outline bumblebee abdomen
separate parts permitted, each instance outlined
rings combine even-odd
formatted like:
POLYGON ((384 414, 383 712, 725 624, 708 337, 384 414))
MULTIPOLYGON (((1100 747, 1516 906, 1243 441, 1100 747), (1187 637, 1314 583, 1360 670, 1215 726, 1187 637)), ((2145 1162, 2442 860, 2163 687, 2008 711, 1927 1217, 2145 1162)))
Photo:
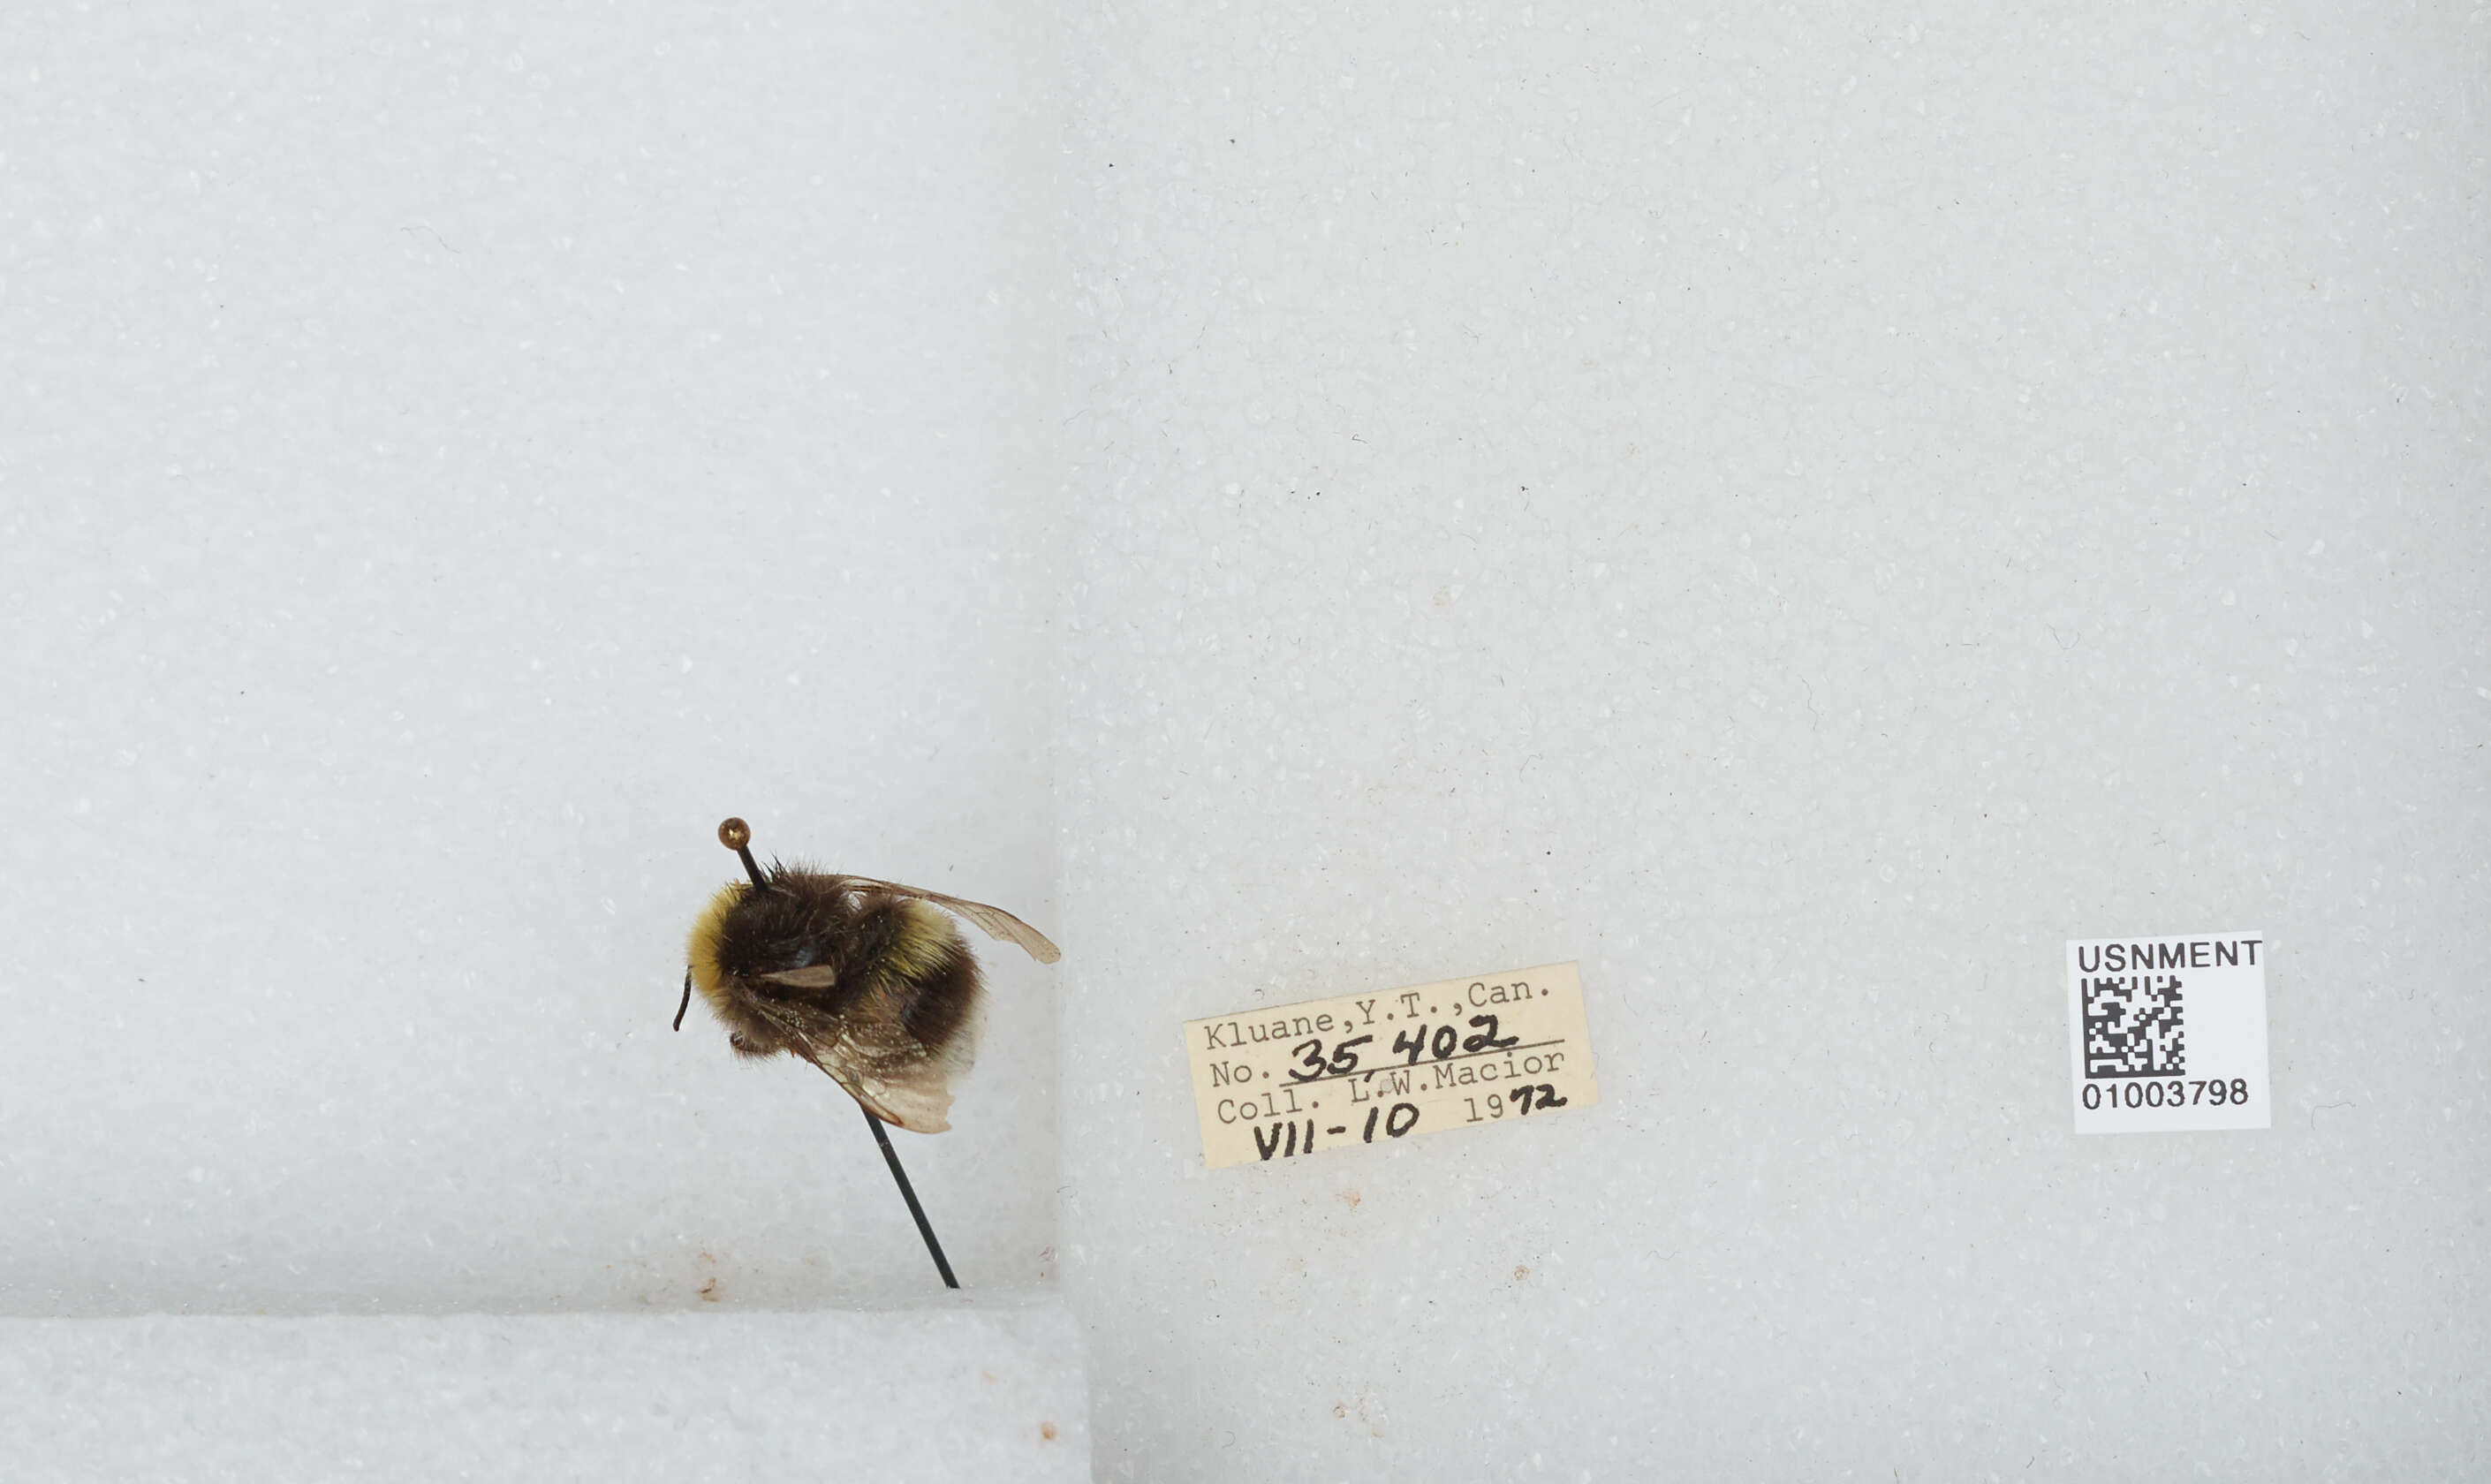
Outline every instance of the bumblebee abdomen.
POLYGON ((957 1058, 964 1065, 970 1049, 967 1034, 982 986, 975 958, 952 918, 938 909, 914 898, 891 898, 899 921, 876 969, 880 986, 910 1036, 930 1053, 957 1058))

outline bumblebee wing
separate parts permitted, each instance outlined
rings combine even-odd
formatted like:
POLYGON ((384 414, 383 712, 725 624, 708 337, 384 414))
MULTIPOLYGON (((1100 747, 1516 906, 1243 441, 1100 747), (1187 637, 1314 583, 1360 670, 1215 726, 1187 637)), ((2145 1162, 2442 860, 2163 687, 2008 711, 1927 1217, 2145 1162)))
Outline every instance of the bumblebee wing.
POLYGON ((1015 916, 997 907, 908 886, 869 878, 847 876, 840 878, 851 890, 873 890, 923 899, 968 920, 993 938, 1019 946, 1040 963, 1055 963, 1060 957, 1060 950, 1045 936, 1015 916))
POLYGON ((756 997, 747 1003, 780 1030, 803 1055, 883 1121, 919 1133, 937 1133, 949 1129, 948 1110, 952 1100, 944 1064, 916 1052, 877 1054, 841 1030, 822 1026, 786 1005, 756 997))
POLYGON ((805 968, 754 975, 759 980, 781 987, 803 990, 819 990, 831 988, 836 983, 838 971, 833 965, 815 965, 805 968))

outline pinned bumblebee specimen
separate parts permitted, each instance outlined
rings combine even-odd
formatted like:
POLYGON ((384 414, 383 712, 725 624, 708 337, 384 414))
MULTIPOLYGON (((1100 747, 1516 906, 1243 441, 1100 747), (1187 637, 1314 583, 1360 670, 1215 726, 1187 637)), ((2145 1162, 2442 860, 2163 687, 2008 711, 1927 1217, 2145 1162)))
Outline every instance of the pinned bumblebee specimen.
POLYGON ((720 888, 697 920, 689 941, 689 964, 674 1026, 679 1032, 694 989, 728 1030, 731 1048, 745 1057, 764 1058, 787 1051, 818 1066, 859 1102, 947 1284, 957 1285, 881 1125, 887 1122, 923 1134, 947 1130, 952 1080, 968 1070, 982 984, 976 960, 948 912, 1050 964, 1060 952, 1042 934, 1002 909, 891 882, 774 863, 765 871, 749 851, 750 828, 732 817, 718 827, 719 841, 738 854, 749 880, 720 888))

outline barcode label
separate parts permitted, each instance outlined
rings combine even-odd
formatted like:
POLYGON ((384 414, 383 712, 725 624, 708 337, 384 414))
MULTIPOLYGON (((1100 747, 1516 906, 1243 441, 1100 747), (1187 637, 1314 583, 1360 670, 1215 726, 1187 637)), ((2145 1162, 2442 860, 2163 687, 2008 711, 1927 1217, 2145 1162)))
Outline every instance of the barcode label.
POLYGON ((2092 975, 2082 978, 2084 1075, 2088 1078, 2180 1076, 2185 1075, 2183 982, 2177 975, 2092 975))
POLYGON ((2075 1125, 2079 1134, 2271 1127, 2263 936, 2253 932, 2071 941, 2067 948, 2075 1125))

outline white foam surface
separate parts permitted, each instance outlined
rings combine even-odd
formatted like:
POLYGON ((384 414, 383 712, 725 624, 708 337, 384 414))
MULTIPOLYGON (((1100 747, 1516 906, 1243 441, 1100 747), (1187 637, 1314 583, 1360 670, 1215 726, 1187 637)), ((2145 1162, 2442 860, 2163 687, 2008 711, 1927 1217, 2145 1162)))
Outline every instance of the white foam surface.
POLYGON ((2484 1131, 2491 647, 2485 628, 2483 26, 2455 11, 1387 5, 1096 11, 1074 56, 1094 392, 1065 769, 1067 1284, 1092 1330, 1102 1479, 2476 1477, 2491 1467, 2484 1131), (1205 1175, 1175 1026, 1189 1016, 1579 957, 1603 1101, 1575 1117, 1205 1175), (2275 1114, 2270 1132, 2075 1139, 2067 1111, 2064 941, 2242 923, 2269 933, 2275 1114))
POLYGON ((935 1280, 852 1106, 803 1066, 740 1067, 699 1012, 669 1035, 685 928, 733 866, 711 830, 742 813, 762 849, 1003 904, 1065 946, 1058 971, 993 948, 986 1047, 945 1135, 899 1146, 971 1288, 1063 1287, 1086 1345, 1102 1479, 2475 1477, 2491 1470, 2485 1153, 2491 710, 2482 23, 2426 9, 1765 11, 1636 5, 1029 7, 877 2, 844 7, 10 12, 0 29, 0 1387, 16 1468, 235 1470, 335 1463, 337 1440, 287 1432, 291 1387, 379 1413, 431 1475, 540 1457, 528 1418, 601 1427, 579 1470, 821 1472, 819 1439, 955 1429, 960 1468, 1072 1467, 1086 1433, 1039 1449, 1018 1400, 1066 1397, 1055 1310, 836 1310, 924 1297, 935 1280), (1570 1117, 1213 1176, 1201 1169, 1176 1028, 1193 1016, 1566 958, 1581 962, 1602 1101, 1570 1117), (2247 924, 2268 934, 2272 1129, 2076 1140, 2066 1114, 2064 942, 2247 924), (1050 1367, 1041 1392, 963 1380, 984 1346, 1050 1367), (440 1420, 496 1407, 459 1368, 507 1378, 482 1452, 440 1420))
POLYGON ((0 1450, 9 1477, 26 1484, 143 1478, 221 1481, 513 1479, 740 1480, 755 1478, 1082 1481, 1090 1476, 1077 1327, 1059 1300, 1026 1295, 889 1311, 302 1318, 190 1317, 0 1321, 0 1450))
MULTIPOLYGON (((0 630, 11 722, 0 733, 0 924, 10 1033, 0 1040, 0 1312, 469 1310, 762 1304, 923 1293, 935 1279, 851 1101, 801 1064, 739 1065, 699 1007, 672 1036, 686 929, 710 892, 741 873, 713 831, 739 813, 773 853, 998 903, 1052 928, 1047 515, 1025 492, 1061 477, 1033 453, 1031 412, 1056 218, 1029 117, 1061 104, 1026 40, 1040 18, 897 3, 702 15, 653 5, 580 10, 18 11, 0 24, 0 630)), ((899 1143, 965 1282, 1042 1282, 1054 1238, 1053 1011, 1046 974, 1007 948, 985 953, 993 992, 984 1054, 947 1135, 899 1143)))

